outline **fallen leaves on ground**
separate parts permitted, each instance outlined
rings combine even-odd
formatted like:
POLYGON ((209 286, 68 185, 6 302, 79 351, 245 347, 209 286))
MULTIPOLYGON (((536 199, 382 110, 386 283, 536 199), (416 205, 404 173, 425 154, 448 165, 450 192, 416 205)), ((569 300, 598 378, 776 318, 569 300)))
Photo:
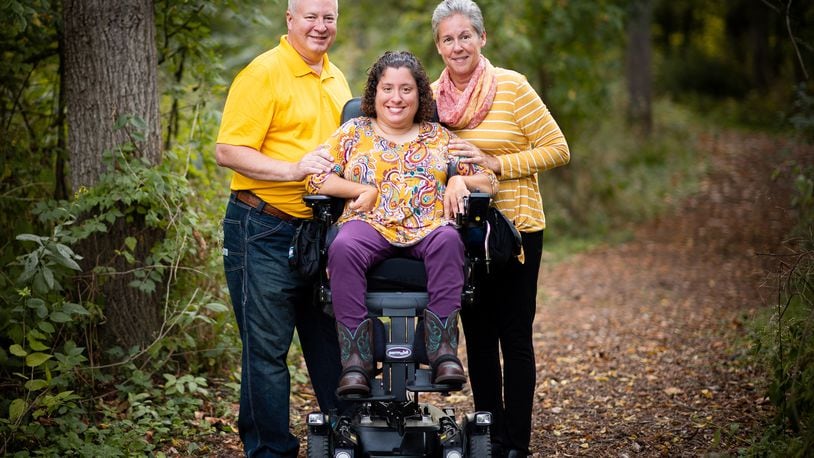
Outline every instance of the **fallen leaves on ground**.
MULTIPOLYGON (((744 358, 750 347, 744 323, 758 310, 767 307, 775 299, 768 278, 771 260, 759 255, 778 251, 793 219, 788 211, 790 196, 784 174, 790 170, 788 158, 814 158, 811 148, 770 136, 725 132, 699 138, 698 146, 711 160, 710 172, 695 195, 664 216, 635 230, 635 239, 620 245, 601 247, 554 264, 544 261, 540 277, 540 298, 535 325, 537 376, 532 447, 535 456, 698 456, 717 453, 730 454, 747 445, 772 413, 762 386, 763 375, 744 358)), ((307 386, 300 386, 293 397, 291 411, 295 434, 303 438, 300 456, 305 457, 303 416, 317 406, 307 386)), ((434 394, 421 399, 440 406, 454 406, 459 414, 473 410, 469 388, 445 398, 434 394)), ((234 432, 225 442, 222 435, 212 439, 219 456, 240 456, 240 444, 234 432)))

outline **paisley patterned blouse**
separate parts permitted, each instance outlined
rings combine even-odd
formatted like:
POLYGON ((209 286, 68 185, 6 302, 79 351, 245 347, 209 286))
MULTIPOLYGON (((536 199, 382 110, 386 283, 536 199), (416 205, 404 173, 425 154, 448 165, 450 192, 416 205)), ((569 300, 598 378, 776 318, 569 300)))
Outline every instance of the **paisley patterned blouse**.
MULTIPOLYGON (((497 188, 497 179, 492 171, 477 165, 459 163, 457 157, 450 156, 448 149, 449 138, 454 135, 437 123, 425 122, 420 124, 417 139, 403 144, 395 144, 375 133, 371 117, 357 117, 343 124, 325 143, 335 160, 332 172, 350 181, 374 185, 379 189, 376 207, 369 213, 352 211, 346 206, 337 224, 353 220, 366 221, 395 246, 412 246, 438 227, 453 223, 444 217, 443 200, 449 165, 454 166, 460 175, 488 174, 493 187, 497 188)), ((308 193, 317 193, 329 174, 310 175, 306 185, 308 193)))

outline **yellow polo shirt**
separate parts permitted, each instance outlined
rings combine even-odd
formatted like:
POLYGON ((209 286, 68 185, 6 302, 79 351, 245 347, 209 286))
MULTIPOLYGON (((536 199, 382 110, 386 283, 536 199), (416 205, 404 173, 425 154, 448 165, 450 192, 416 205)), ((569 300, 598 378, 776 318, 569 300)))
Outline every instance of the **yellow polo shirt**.
MULTIPOLYGON (((236 76, 230 88, 224 108, 217 143, 251 147, 274 159, 295 162, 326 140, 339 126, 342 107, 351 97, 350 88, 342 72, 324 56, 322 75, 317 75, 302 59, 283 35, 278 46, 258 56, 236 76)), ((256 180, 234 172, 231 182, 231 190, 250 190, 266 202, 291 215, 303 218, 310 217, 311 212, 302 201, 305 190, 305 181, 279 182, 256 180)))

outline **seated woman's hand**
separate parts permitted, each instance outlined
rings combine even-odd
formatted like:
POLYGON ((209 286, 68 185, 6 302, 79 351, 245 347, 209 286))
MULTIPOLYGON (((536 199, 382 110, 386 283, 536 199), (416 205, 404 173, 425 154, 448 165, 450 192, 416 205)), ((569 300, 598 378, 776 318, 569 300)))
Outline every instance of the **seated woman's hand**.
POLYGON ((374 186, 370 186, 366 185, 359 195, 348 204, 350 210, 364 213, 372 211, 375 207, 378 196, 378 189, 374 186))
POLYGON ((444 195, 444 216, 449 219, 454 219, 456 214, 460 214, 465 212, 464 203, 464 197, 468 196, 470 192, 467 187, 463 176, 456 175, 448 179, 447 186, 444 195))

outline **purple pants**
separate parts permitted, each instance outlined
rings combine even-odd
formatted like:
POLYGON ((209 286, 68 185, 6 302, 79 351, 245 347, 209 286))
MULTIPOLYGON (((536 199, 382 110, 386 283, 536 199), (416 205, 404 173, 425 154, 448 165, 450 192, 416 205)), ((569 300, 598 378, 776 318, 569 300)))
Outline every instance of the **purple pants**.
POLYGON ((397 247, 390 244, 382 235, 366 222, 353 220, 343 224, 329 248, 328 257, 328 266, 334 313, 337 321, 353 332, 367 316, 367 308, 365 304, 366 274, 370 267, 385 259, 398 255, 424 260, 428 280, 427 289, 429 298, 428 309, 444 320, 454 311, 460 308, 461 296, 464 280, 464 247, 458 231, 453 226, 443 226, 436 229, 415 245, 407 247, 397 247))

